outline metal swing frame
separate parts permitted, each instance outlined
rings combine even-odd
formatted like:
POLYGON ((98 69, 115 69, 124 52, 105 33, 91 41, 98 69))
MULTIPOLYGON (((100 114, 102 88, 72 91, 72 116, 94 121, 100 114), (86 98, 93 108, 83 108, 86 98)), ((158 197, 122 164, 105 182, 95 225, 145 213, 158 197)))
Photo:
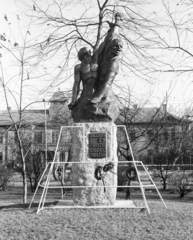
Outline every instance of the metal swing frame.
MULTIPOLYGON (((38 205, 37 214, 43 209, 56 208, 132 208, 129 204, 128 206, 128 200, 120 200, 121 204, 117 204, 108 206, 81 206, 73 205, 73 201, 67 200, 63 200, 64 205, 58 206, 53 206, 45 207, 45 203, 48 189, 56 189, 79 188, 104 188, 104 185, 98 186, 82 186, 84 185, 78 186, 60 186, 62 185, 54 186, 50 186, 50 181, 54 165, 55 164, 65 165, 68 162, 56 162, 57 154, 58 149, 63 129, 66 128, 83 128, 83 141, 85 144, 85 125, 81 126, 62 126, 61 128, 56 147, 53 161, 47 164, 45 169, 39 181, 33 196, 30 203, 29 208, 31 208, 33 201, 34 203, 35 196, 39 188, 42 187, 43 191, 38 205), (45 184, 41 184, 42 181, 48 170, 47 178, 45 184)), ((137 178, 140 185, 134 186, 130 186, 132 185, 126 186, 124 185, 118 186, 113 185, 105 186, 105 188, 116 188, 120 187, 129 188, 140 188, 144 202, 144 206, 139 206, 132 207, 134 208, 145 209, 150 213, 150 211, 145 194, 145 187, 154 187, 158 194, 165 207, 167 207, 160 193, 151 176, 147 170, 144 164, 140 161, 135 160, 131 145, 128 134, 126 130, 126 125, 116 125, 117 128, 123 128, 126 136, 127 142, 128 143, 132 159, 129 163, 133 163, 133 166, 136 170, 137 178), (140 173, 138 169, 139 165, 143 168, 149 179, 152 184, 143 184, 140 178, 140 173)), ((69 162, 72 164, 87 164, 96 163, 93 159, 93 162, 69 162)), ((128 161, 123 161, 119 162, 114 162, 118 167, 118 163, 128 163, 128 161)), ((83 159, 85 159, 85 148, 83 148, 83 159)), ((112 147, 112 140, 111 143, 111 155, 113 150, 112 147)), ((97 160, 97 163, 103 163, 105 162, 97 160)), ((112 129, 114 126, 110 128, 112 132, 112 129)))

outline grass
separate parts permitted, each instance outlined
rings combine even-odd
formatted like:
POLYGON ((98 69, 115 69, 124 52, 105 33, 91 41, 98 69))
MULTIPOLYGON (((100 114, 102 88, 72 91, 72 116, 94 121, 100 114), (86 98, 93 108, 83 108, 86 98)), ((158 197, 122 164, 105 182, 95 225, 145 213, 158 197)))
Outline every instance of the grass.
MULTIPOLYGON (((182 200, 178 198, 174 195, 167 192, 161 192, 162 195, 169 209, 166 209, 153 190, 146 192, 151 214, 146 211, 142 211, 138 209, 50 209, 41 211, 38 215, 36 214, 37 204, 33 205, 31 209, 27 208, 29 204, 22 204, 22 193, 20 187, 10 187, 6 192, 0 191, 0 240, 39 239, 43 240, 54 239, 61 239, 68 240, 73 239, 81 240, 85 239, 92 240, 92 239, 109 240, 114 239, 119 240, 128 239, 136 240, 140 239, 173 240, 187 240, 192 239, 193 233, 193 194, 190 194, 182 200)), ((52 203, 55 199, 60 197, 60 193, 52 192, 48 195, 48 202, 52 203)), ((131 193, 131 197, 134 201, 138 202, 141 196, 138 191, 131 193)), ((124 199, 125 193, 119 191, 118 196, 119 199, 124 199)), ((30 193, 27 199, 30 201, 33 195, 30 193)), ((40 196, 40 192, 35 199, 37 203, 40 196)))

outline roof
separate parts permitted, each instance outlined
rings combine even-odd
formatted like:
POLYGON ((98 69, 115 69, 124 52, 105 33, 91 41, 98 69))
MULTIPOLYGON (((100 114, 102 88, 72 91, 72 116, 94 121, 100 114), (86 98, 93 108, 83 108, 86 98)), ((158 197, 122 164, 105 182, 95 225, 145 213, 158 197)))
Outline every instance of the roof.
MULTIPOLYGON (((153 121, 154 122, 164 120, 168 122, 178 122, 182 120, 182 119, 170 113, 165 111, 161 108, 153 107, 149 107, 145 108, 126 108, 122 110, 120 115, 119 119, 123 124, 126 120, 128 122, 137 124, 138 123, 149 123, 153 121)), ((189 122, 191 121, 185 120, 183 120, 189 122)))
MULTIPOLYGON (((21 118, 22 124, 27 124, 25 123, 31 124, 29 123, 38 124, 45 122, 45 110, 25 110, 22 114, 21 118)), ((10 126, 14 124, 12 123, 19 123, 20 115, 19 117, 19 112, 14 110, 9 111, 5 110, 7 111, 0 111, 0 126, 10 126)), ((48 111, 46 111, 47 116, 48 115, 48 111)))
MULTIPOLYGON (((138 124, 154 122, 158 121, 159 122, 164 119, 168 122, 174 123, 175 122, 180 122, 183 120, 182 119, 168 112, 165 113, 161 108, 151 107, 153 108, 126 108, 122 110, 117 122, 119 125, 120 123, 124 124, 127 122, 132 124, 138 124)), ((22 114, 22 124, 32 124, 37 125, 46 123, 45 122, 45 110, 25 110, 22 114)), ((11 118, 8 111, 7 110, 5 111, 0 111, 0 126, 10 126, 14 124, 12 123, 19 123, 19 115, 18 111, 12 110, 10 110, 11 118)), ((185 119, 182 121, 189 123, 193 122, 192 121, 185 119)), ((47 119, 48 121, 49 111, 50 110, 46 110, 47 119)))

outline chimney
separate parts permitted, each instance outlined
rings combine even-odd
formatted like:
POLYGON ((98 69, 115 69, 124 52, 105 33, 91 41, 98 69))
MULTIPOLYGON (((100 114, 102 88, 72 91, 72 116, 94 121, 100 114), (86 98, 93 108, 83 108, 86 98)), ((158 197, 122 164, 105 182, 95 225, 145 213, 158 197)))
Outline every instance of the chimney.
POLYGON ((167 112, 167 104, 162 104, 162 109, 165 115, 167 112))

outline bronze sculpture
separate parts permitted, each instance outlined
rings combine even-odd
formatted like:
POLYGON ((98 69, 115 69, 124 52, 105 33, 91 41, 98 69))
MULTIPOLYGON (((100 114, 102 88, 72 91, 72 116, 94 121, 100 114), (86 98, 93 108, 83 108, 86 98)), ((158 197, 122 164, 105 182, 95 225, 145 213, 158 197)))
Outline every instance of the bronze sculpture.
POLYGON ((92 58, 91 54, 90 50, 89 50, 85 47, 79 50, 78 54, 78 58, 81 62, 81 64, 76 65, 74 69, 74 83, 71 103, 69 105, 69 109, 71 110, 81 101, 86 101, 91 98, 92 95, 94 90, 94 87, 97 75, 98 65, 97 59, 94 55, 92 58), (78 102, 77 98, 80 91, 80 84, 82 80, 83 88, 78 102))
POLYGON ((74 84, 73 88, 72 101, 69 105, 69 109, 72 110, 72 117, 75 122, 106 121, 115 121, 118 115, 118 111, 117 100, 111 88, 114 80, 118 72, 119 68, 119 63, 118 56, 122 49, 122 43, 119 37, 119 25, 120 15, 116 13, 115 18, 115 23, 109 23, 110 28, 107 33, 107 35, 104 40, 100 45, 98 49, 94 52, 92 56, 90 51, 86 48, 82 48, 78 53, 78 57, 81 62, 81 64, 76 65, 74 69, 74 84), (83 85, 83 89, 79 98, 78 97, 80 90, 80 85, 81 81, 83 85))

